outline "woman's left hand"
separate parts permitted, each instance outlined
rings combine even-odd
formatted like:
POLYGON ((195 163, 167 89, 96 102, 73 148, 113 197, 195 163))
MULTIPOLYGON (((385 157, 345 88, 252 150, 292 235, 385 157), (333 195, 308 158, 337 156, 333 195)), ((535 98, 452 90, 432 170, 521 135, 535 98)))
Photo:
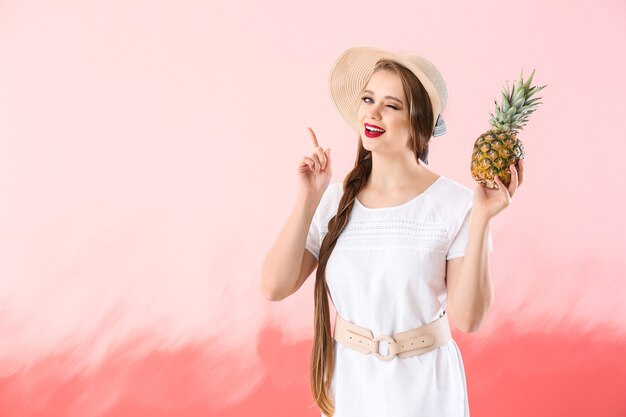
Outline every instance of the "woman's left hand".
POLYGON ((519 173, 513 164, 509 168, 511 171, 511 181, 507 189, 497 174, 493 177, 498 186, 498 189, 490 189, 480 183, 476 183, 473 206, 473 210, 476 210, 490 219, 492 218, 511 204, 512 197, 523 181, 524 168, 522 159, 519 160, 519 173))

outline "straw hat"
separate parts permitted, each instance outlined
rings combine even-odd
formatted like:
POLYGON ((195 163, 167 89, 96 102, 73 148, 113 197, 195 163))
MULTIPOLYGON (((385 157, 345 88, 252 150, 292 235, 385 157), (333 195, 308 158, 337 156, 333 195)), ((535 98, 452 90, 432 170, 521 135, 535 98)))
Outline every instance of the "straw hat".
POLYGON ((376 63, 379 59, 386 58, 397 62, 403 65, 413 72, 425 88, 431 100, 433 111, 434 122, 432 132, 433 137, 441 136, 446 133, 445 123, 441 114, 447 105, 447 88, 445 82, 437 68, 426 58, 411 54, 397 54, 383 49, 370 46, 354 46, 342 52, 335 62, 330 72, 329 81, 330 94, 335 105, 340 114, 356 132, 360 132, 360 126, 357 119, 357 114, 360 103, 359 95, 373 71, 376 63))

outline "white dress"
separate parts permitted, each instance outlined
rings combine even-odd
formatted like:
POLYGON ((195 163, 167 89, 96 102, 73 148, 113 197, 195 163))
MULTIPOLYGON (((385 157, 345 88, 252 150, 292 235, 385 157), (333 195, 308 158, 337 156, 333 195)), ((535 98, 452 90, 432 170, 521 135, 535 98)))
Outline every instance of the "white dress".
MULTIPOLYGON (((464 256, 469 236, 469 221, 474 191, 455 181, 441 175, 428 189, 408 202, 397 206, 381 208, 367 208, 356 199, 347 224, 340 236, 327 264, 326 277, 334 309, 346 320, 371 330, 375 336, 390 335, 424 325, 440 317, 446 309, 447 295, 445 280, 446 260, 464 256)), ((390 361, 383 361, 371 354, 365 355, 341 344, 333 339, 335 348, 335 367, 330 392, 335 404, 335 417, 469 417, 469 408, 464 367, 460 352, 454 338, 443 346, 423 354, 406 358, 396 357, 390 361)), ((319 249, 330 219, 336 213, 342 193, 342 182, 330 182, 314 215, 306 241, 306 248, 319 260, 319 249)), ((493 251, 492 236, 488 233, 488 249, 493 251)), ((331 327, 335 319, 331 315, 331 327)))

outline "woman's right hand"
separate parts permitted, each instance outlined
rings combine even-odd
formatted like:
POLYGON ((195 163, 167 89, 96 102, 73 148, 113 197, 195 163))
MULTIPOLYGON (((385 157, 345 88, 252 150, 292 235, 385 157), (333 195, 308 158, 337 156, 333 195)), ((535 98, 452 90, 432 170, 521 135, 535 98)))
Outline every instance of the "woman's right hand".
POLYGON ((319 145, 315 134, 312 129, 308 127, 309 134, 312 140, 314 149, 310 156, 304 156, 298 168, 301 192, 308 197, 320 198, 328 186, 332 175, 332 160, 330 156, 330 148, 325 150, 319 145))

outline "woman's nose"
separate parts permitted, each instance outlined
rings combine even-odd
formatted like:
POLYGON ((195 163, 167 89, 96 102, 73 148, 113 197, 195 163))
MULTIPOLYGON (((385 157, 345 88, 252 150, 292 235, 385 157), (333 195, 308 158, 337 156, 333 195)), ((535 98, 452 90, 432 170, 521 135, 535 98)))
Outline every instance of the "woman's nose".
POLYGON ((373 106, 368 110, 367 115, 371 118, 380 119, 380 113, 379 109, 375 106, 373 106))

